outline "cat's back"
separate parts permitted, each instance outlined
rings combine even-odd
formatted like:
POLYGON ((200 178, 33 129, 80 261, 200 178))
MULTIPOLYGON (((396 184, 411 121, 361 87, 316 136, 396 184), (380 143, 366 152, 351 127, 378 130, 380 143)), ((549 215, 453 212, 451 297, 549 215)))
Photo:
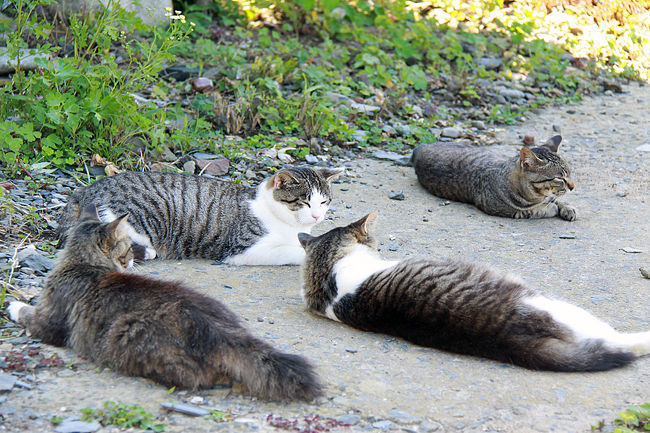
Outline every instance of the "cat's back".
POLYGON ((462 202, 473 203, 476 195, 475 186, 479 184, 489 184, 500 170, 507 159, 484 148, 462 143, 433 143, 421 145, 414 150, 411 161, 420 184, 431 193, 440 197, 462 202))
POLYGON ((93 204, 89 201, 100 199, 104 201, 118 201, 129 196, 130 200, 142 199, 149 199, 178 196, 179 194, 186 195, 198 194, 209 191, 213 193, 232 193, 251 192, 255 189, 240 185, 206 177, 176 173, 154 172, 128 172, 109 177, 105 177, 89 186, 76 190, 73 195, 82 205, 93 204))
POLYGON ((201 233, 213 237, 215 230, 225 234, 223 228, 237 226, 238 221, 245 223, 248 212, 248 201, 256 197, 254 188, 206 177, 174 173, 150 172, 127 172, 115 176, 102 178, 93 184, 75 191, 65 209, 59 222, 59 243, 63 245, 68 231, 76 222, 80 212, 85 206, 92 205, 96 206, 102 219, 109 221, 120 215, 129 214, 129 221, 139 233, 146 233, 155 245, 163 248, 158 254, 179 257, 190 255, 186 250, 199 246, 198 238, 201 233), (169 246, 175 251, 164 251, 169 246))

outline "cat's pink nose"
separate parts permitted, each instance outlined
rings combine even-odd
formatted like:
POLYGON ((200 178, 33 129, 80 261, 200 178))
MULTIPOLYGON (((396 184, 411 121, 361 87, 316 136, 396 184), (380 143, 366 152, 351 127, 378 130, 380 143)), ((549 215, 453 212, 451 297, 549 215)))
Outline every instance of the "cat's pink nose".
POLYGON ((567 185, 567 187, 570 189, 568 190, 573 190, 575 186, 573 182, 567 179, 565 180, 567 185))

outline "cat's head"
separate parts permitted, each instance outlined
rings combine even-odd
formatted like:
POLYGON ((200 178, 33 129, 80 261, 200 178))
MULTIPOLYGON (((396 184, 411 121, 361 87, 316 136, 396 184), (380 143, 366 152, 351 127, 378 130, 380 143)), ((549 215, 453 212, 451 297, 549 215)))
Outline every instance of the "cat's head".
POLYGON ((66 263, 84 264, 107 267, 115 271, 121 271, 133 266, 133 256, 132 243, 127 233, 127 223, 128 215, 124 215, 109 223, 104 223, 100 220, 94 205, 83 207, 76 225, 71 230, 62 253, 62 259, 66 263))
POLYGON ((570 178, 571 173, 568 164, 557 153, 562 137, 558 135, 548 140, 544 145, 532 148, 525 147, 521 149, 520 153, 519 164, 523 178, 537 195, 545 197, 556 195, 561 195, 566 192, 574 189, 574 184, 570 178))
POLYGON ((377 249, 377 241, 371 232, 379 213, 375 211, 346 226, 335 228, 319 236, 313 236, 307 233, 298 233, 298 239, 307 254, 302 266, 303 289, 303 298, 308 299, 311 291, 319 292, 328 290, 320 285, 326 284, 331 275, 331 271, 335 263, 351 252, 359 245, 364 245, 373 250, 377 249))
POLYGON ((341 174, 345 170, 322 168, 316 169, 308 167, 293 167, 280 170, 267 181, 266 188, 271 194, 272 200, 271 205, 275 214, 288 223, 308 227, 320 222, 324 219, 332 198, 330 186, 331 181, 341 174))

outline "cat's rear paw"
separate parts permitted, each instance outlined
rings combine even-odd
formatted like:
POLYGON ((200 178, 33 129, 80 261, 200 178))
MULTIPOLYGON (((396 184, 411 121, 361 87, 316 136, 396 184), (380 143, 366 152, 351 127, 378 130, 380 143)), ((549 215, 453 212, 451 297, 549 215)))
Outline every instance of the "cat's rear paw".
POLYGON ((29 307, 29 305, 22 302, 16 301, 12 301, 6 309, 6 310, 9 315, 10 319, 14 322, 18 323, 20 319, 20 311, 25 307, 29 307))
POLYGON ((561 218, 568 221, 575 221, 577 216, 575 208, 566 205, 562 205, 559 209, 559 214, 560 218, 561 218))

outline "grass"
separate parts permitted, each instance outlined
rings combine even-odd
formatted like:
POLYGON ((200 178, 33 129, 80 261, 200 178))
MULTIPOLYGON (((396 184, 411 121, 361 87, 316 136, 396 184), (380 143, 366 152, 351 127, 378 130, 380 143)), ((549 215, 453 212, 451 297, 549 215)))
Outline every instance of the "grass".
MULTIPOLYGON (((22 176, 35 164, 81 171, 96 153, 121 169, 142 170, 159 159, 164 150, 171 150, 179 159, 198 150, 222 154, 234 162, 256 160, 265 149, 290 147, 289 156, 298 161, 315 150, 312 141, 325 153, 334 146, 355 150, 373 145, 403 152, 421 143, 433 141, 439 128, 478 119, 489 124, 516 123, 526 111, 552 103, 567 103, 604 89, 604 83, 629 79, 648 80, 650 67, 648 5, 640 1, 614 2, 600 8, 577 8, 559 0, 552 3, 562 6, 551 13, 539 2, 490 0, 409 2, 404 0, 353 3, 306 0, 228 2, 216 0, 208 9, 189 3, 182 4, 185 14, 169 11, 167 24, 150 28, 112 2, 96 14, 72 16, 68 22, 51 22, 37 14, 39 5, 50 0, 15 0, 7 12, 18 27, 7 41, 7 53, 20 65, 22 48, 28 47, 53 59, 39 61, 40 68, 30 73, 19 68, 12 80, 0 86, 0 169, 12 177, 22 176), (213 87, 195 92, 190 81, 167 78, 159 73, 175 62, 193 68, 212 79, 213 87), (497 97, 494 87, 526 91, 525 98, 497 97)), ((10 22, 0 22, 0 31, 9 27, 10 22)))

